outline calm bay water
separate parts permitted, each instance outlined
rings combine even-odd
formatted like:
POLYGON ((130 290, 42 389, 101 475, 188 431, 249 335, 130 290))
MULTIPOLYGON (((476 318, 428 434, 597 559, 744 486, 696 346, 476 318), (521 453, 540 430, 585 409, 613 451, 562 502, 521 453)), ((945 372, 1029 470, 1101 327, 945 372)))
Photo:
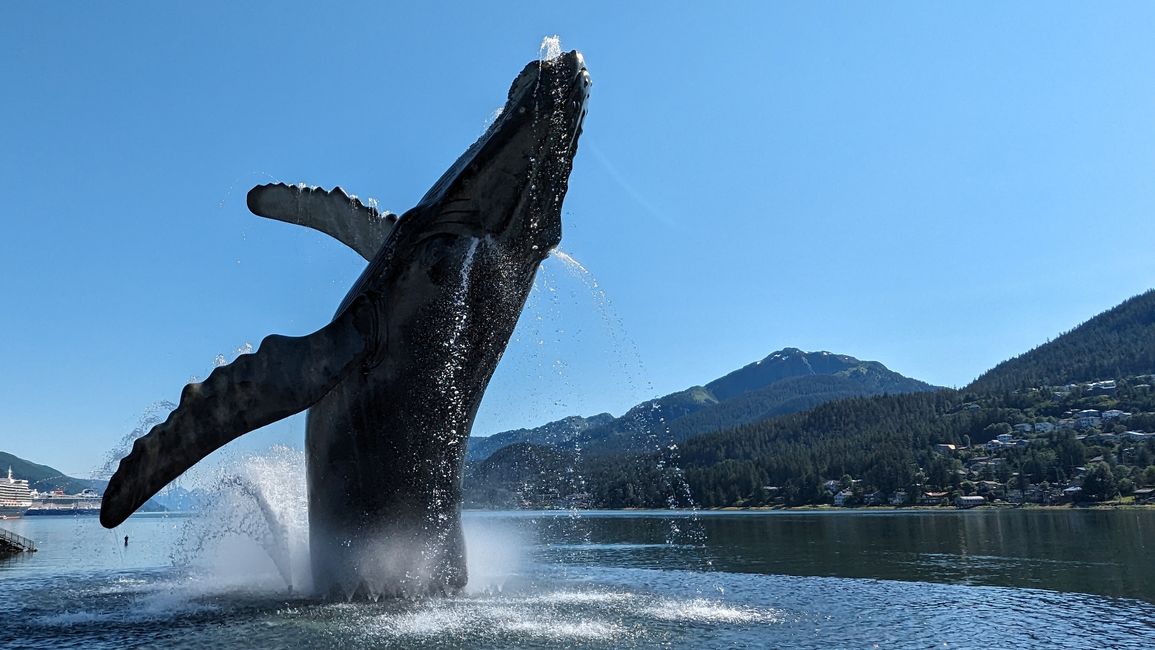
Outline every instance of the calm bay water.
POLYGON ((468 593, 452 598, 402 602, 327 603, 293 595, 261 547, 242 535, 224 535, 202 548, 189 537, 204 530, 194 518, 136 516, 115 532, 102 530, 94 518, 29 518, 0 525, 39 541, 42 551, 0 562, 0 648, 232 647, 712 647, 1155 647, 1155 511, 1059 511, 704 513, 696 517, 666 512, 528 513, 469 513, 467 517, 471 578, 468 593))

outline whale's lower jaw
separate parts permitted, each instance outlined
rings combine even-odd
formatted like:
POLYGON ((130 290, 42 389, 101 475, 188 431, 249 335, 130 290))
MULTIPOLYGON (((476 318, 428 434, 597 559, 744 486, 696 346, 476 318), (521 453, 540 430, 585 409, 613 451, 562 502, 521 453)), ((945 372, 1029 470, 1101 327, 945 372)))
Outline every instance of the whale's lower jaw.
POLYGON ((399 526, 394 521, 385 529, 381 528, 359 535, 311 527, 310 542, 314 589, 317 596, 336 601, 377 601, 381 599, 456 595, 465 587, 467 576, 462 529, 458 520, 449 525, 423 529, 399 526))

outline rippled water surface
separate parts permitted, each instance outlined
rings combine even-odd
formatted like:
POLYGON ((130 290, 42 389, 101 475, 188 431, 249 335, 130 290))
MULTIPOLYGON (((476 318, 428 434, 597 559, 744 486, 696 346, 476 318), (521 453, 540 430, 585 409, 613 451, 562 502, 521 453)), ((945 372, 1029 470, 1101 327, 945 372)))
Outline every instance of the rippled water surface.
POLYGON ((260 546, 246 539, 224 537, 190 562, 184 549, 193 518, 135 516, 115 532, 102 530, 94 518, 29 518, 0 525, 41 542, 41 552, 0 562, 0 594, 6 609, 0 621, 0 648, 225 647, 656 647, 1155 647, 1155 511, 946 511, 886 513, 710 513, 695 518, 662 512, 568 513, 470 513, 467 517, 471 579, 468 591, 459 597, 419 601, 356 603, 322 602, 293 595, 260 546))

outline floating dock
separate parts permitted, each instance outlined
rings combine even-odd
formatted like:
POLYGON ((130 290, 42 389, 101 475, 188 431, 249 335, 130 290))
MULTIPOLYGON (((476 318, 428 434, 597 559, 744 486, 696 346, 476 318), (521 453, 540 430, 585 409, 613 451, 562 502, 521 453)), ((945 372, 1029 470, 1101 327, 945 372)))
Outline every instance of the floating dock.
POLYGON ((7 530, 0 528, 0 555, 4 555, 25 552, 34 552, 37 550, 36 543, 32 540, 7 530))

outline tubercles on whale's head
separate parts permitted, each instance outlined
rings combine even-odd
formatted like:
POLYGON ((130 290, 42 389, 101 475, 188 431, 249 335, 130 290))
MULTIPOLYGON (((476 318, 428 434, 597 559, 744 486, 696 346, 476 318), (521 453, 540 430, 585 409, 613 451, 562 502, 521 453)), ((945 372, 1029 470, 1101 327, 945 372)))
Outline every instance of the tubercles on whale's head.
POLYGON ((561 209, 585 114, 591 83, 582 55, 577 50, 530 62, 513 81, 506 104, 484 135, 454 164, 428 192, 414 211, 421 212, 427 228, 467 236, 483 236, 499 244, 505 250, 536 265, 561 241, 561 209))

